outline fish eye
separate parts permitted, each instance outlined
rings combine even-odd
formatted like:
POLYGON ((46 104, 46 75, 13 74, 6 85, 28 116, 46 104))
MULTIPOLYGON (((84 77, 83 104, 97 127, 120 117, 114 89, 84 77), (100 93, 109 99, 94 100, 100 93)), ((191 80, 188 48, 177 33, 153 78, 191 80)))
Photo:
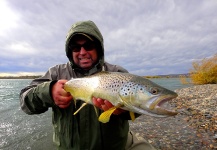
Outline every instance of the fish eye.
POLYGON ((150 93, 154 95, 158 94, 159 90, 158 89, 154 87, 155 88, 151 88, 150 92, 152 92, 150 93))

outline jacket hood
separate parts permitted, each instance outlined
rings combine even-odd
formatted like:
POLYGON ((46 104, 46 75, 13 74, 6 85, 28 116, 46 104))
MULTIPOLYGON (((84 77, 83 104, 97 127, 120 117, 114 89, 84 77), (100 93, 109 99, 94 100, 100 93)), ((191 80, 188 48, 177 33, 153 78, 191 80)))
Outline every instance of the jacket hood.
POLYGON ((68 58, 70 62, 73 69, 77 69, 78 72, 80 70, 82 73, 82 69, 75 65, 73 60, 72 57, 72 53, 70 49, 69 50, 69 45, 73 36, 77 34, 84 34, 93 38, 96 43, 98 48, 97 49, 98 56, 99 58, 98 62, 93 68, 89 70, 87 74, 91 74, 95 72, 101 68, 103 68, 102 67, 104 63, 104 50, 103 37, 101 33, 96 25, 93 21, 81 21, 72 25, 66 37, 66 42, 65 47, 66 55, 68 58))

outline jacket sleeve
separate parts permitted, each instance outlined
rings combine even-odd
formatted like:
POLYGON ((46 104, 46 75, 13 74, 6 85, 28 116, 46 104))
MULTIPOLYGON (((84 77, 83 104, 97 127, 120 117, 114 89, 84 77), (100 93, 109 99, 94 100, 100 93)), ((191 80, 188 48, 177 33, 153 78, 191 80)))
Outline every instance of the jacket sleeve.
POLYGON ((55 77, 55 73, 53 73, 52 69, 48 69, 50 70, 43 76, 37 79, 34 79, 30 84, 30 85, 25 88, 21 90, 20 95, 20 102, 21 108, 25 113, 30 114, 38 114, 43 113, 48 110, 48 108, 53 106, 55 105, 51 95, 51 90, 50 92, 52 85, 57 81, 52 79, 57 78, 55 77))

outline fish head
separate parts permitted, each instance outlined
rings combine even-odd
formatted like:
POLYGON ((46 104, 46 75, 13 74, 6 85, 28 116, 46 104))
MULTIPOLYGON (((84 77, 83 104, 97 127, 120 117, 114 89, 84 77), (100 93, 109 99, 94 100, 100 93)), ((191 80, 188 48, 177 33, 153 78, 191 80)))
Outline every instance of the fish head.
POLYGON ((178 96, 177 93, 174 92, 170 90, 160 86, 151 81, 147 79, 142 79, 141 81, 137 79, 135 83, 135 81, 130 83, 131 82, 126 83, 122 89, 121 98, 123 100, 126 107, 130 109, 129 110, 140 114, 144 114, 152 116, 159 117, 173 116, 177 114, 177 112, 170 110, 171 108, 167 106, 163 105, 167 102, 178 96))

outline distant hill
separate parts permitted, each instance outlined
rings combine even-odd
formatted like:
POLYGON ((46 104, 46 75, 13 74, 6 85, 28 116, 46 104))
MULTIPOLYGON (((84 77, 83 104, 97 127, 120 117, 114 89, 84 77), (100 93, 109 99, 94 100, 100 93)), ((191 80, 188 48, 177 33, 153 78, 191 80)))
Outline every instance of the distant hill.
POLYGON ((144 76, 142 77, 149 78, 178 78, 183 77, 187 77, 191 76, 187 73, 185 74, 175 74, 161 75, 148 76, 144 76))
POLYGON ((30 76, 0 76, 0 79, 33 79, 41 77, 41 75, 34 75, 30 76))

